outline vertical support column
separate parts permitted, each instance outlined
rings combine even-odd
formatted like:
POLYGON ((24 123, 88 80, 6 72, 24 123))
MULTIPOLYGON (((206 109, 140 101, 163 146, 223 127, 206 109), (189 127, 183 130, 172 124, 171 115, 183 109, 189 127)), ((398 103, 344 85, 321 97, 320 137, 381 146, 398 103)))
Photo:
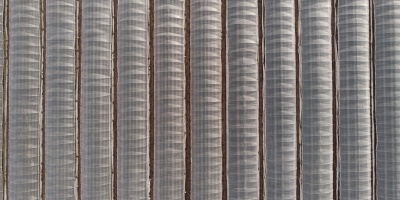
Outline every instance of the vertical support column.
POLYGON ((319 199, 324 200, 333 198, 333 112, 333 94, 332 71, 332 59, 331 10, 331 0, 300 0, 300 4, 301 48, 300 52, 301 70, 301 107, 302 111, 301 115, 302 151, 302 198, 305 200, 319 199))
POLYGON ((172 0, 168 1, 160 0, 155 0, 154 9, 154 74, 154 116, 155 114, 154 130, 154 199, 184 199, 185 194, 185 68, 184 59, 185 51, 185 0, 172 0))
POLYGON ((51 199, 59 198, 66 199, 75 199, 74 189, 75 175, 75 115, 76 110, 75 99, 76 76, 75 71, 75 42, 76 26, 75 21, 76 0, 48 0, 46 4, 46 77, 45 82, 46 88, 45 103, 46 107, 45 112, 45 167, 45 190, 46 198, 51 199))
POLYGON ((400 106, 399 102, 400 88, 400 47, 400 1, 394 0, 375 0, 375 69, 375 96, 377 145, 376 152, 376 171, 377 185, 376 193, 377 199, 400 199, 400 142, 399 138, 400 134, 400 106))
POLYGON ((227 143, 228 149, 227 153, 228 199, 258 199, 259 197, 259 135, 258 133, 259 125, 258 62, 258 4, 256 0, 229 0, 227 3, 227 102, 227 143))
POLYGON ((265 142, 265 188, 266 194, 264 199, 296 199, 297 177, 297 153, 296 108, 296 43, 295 20, 295 4, 294 0, 284 0, 280 1, 270 0, 265 1, 264 35, 265 47, 264 46, 265 56, 264 106, 265 142))
POLYGON ((81 96, 81 152, 82 170, 81 174, 82 178, 82 199, 111 199, 112 195, 111 182, 112 182, 111 167, 112 158, 111 157, 112 142, 111 131, 112 122, 111 115, 111 86, 112 64, 111 59, 112 23, 111 0, 84 0, 82 3, 82 17, 83 23, 82 28, 82 80, 81 85, 82 89, 81 96))

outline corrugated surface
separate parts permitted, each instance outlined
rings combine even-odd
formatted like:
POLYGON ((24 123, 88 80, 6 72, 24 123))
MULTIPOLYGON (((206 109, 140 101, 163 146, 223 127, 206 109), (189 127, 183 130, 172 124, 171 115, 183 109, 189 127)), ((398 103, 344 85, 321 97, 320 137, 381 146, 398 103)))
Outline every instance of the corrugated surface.
POLYGON ((324 200, 333 198, 333 110, 332 63, 331 20, 331 0, 300 0, 300 28, 301 34, 300 38, 301 80, 301 107, 302 111, 301 116, 302 156, 302 199, 309 200, 317 199, 324 200))
POLYGON ((265 156, 265 194, 264 199, 274 199, 278 200, 287 199, 296 199, 296 189, 297 185, 296 181, 297 160, 296 115, 296 61, 295 14, 295 4, 294 0, 284 0, 280 1, 272 0, 266 0, 264 6, 264 44, 265 58, 264 89, 263 93, 264 103, 265 144, 264 148, 265 156))
POLYGON ((185 19, 184 15, 185 9, 183 0, 155 0, 154 11, 155 18, 154 27, 154 52, 155 76, 154 101, 155 119, 154 124, 155 128, 154 139, 154 199, 184 199, 185 189, 185 95, 185 71, 184 56, 185 41, 184 34, 185 24, 184 26, 185 19))
POLYGON ((46 190, 45 194, 47 199, 75 199, 74 189, 75 173, 75 115, 76 111, 75 102, 75 28, 75 0, 53 0, 46 3, 46 78, 45 103, 46 107, 45 112, 45 179, 46 190))
POLYGON ((378 199, 400 199, 400 142, 399 138, 400 122, 400 105, 399 101, 400 87, 400 5, 400 1, 396 0, 375 0, 375 37, 376 41, 375 52, 375 77, 376 123, 377 146, 376 151, 376 173, 377 185, 376 193, 378 199))
POLYGON ((252 0, 155 0, 0 0, 0 73, 5 72, 0 80, 0 87, 8 83, 0 92, 0 120, 5 131, 0 139, 0 180, 0 199, 5 188, 9 199, 40 199, 42 194, 49 199, 134 199, 149 199, 151 193, 154 199, 182 199, 189 196, 194 199, 222 199, 227 194, 228 199, 280 199, 326 200, 338 195, 337 199, 373 199, 376 193, 378 199, 400 199, 400 144, 398 138, 400 127, 400 104, 396 97, 400 91, 400 1, 396 0, 266 0, 262 1, 252 0), (186 150, 186 124, 190 121, 191 146, 186 150), (154 61, 154 88, 150 88, 150 65, 154 61), (223 117, 226 113, 226 141, 222 141, 223 117), (263 128, 264 146, 259 146, 259 128, 263 128), (226 83, 223 83, 222 64, 226 60, 226 83), (264 169, 260 169, 259 151, 263 151, 264 169), (261 89, 264 109, 260 114, 259 105, 261 89), (263 58, 258 58, 260 48, 264 50, 263 58), (258 72, 262 63, 264 70, 262 77, 258 72), (185 73, 186 64, 191 66, 190 72, 185 73), (150 113, 150 104, 154 103, 154 113, 150 113), (154 148, 154 160, 150 160, 150 154, 154 148), (264 127, 259 127, 262 113, 264 127), (150 132, 154 127, 154 142, 150 132), (185 166, 185 162, 190 162, 190 169, 185 166), (225 94, 228 101, 221 102, 225 94), (190 91, 185 88, 190 81, 190 91), (332 56, 333 49, 339 52, 332 56), (154 93, 154 102, 149 99, 154 93), (263 89, 259 77, 263 78, 263 89), (190 39, 190 45, 184 43, 190 39))
POLYGON ((148 58, 149 46, 148 28, 149 10, 149 4, 148 0, 118 0, 118 7, 118 97, 118 151, 117 177, 118 183, 118 199, 149 199, 149 105, 149 74, 148 70, 149 64, 148 58))
POLYGON ((258 13, 256 0, 229 0, 227 3, 227 151, 227 163, 228 199, 258 199, 259 197, 259 142, 259 118, 258 111, 259 107, 258 80, 258 13))
POLYGON ((338 74, 337 84, 338 92, 338 111, 339 153, 338 166, 340 199, 372 199, 372 178, 371 174, 372 168, 371 122, 370 101, 370 67, 369 44, 369 0, 342 0, 338 2, 338 57, 339 61, 337 66, 338 74))
POLYGON ((192 199, 200 200, 207 199, 222 199, 222 145, 221 141, 222 121, 222 108, 221 100, 222 96, 221 35, 222 26, 221 21, 221 1, 217 0, 191 0, 191 14, 190 18, 191 44, 190 48, 191 50, 191 109, 191 151, 192 166, 191 175, 191 195, 192 199))
POLYGON ((83 0, 82 5, 82 49, 81 106, 81 169, 82 199, 111 199, 111 132, 111 83, 111 27, 112 18, 111 11, 111 0, 83 0))
POLYGON ((40 164, 39 159, 41 127, 41 55, 40 26, 40 4, 39 0, 9 0, 10 18, 10 26, 9 35, 10 39, 9 60, 9 139, 8 159, 9 169, 8 179, 9 199, 21 200, 30 199, 39 199, 40 177, 40 164))

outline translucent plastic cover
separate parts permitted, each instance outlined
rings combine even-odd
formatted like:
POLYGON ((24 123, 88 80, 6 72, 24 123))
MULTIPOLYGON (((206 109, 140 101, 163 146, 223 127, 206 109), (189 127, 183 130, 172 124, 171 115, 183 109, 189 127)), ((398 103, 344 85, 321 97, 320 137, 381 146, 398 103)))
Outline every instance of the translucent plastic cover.
POLYGON ((82 58, 81 65, 82 69, 81 80, 81 143, 81 169, 82 199, 111 199, 111 149, 112 142, 111 137, 111 69, 112 69, 111 60, 112 23, 111 4, 111 0, 83 0, 82 5, 82 58))
POLYGON ((339 199, 347 200, 360 199, 372 199, 372 162, 371 129, 370 74, 369 21, 369 0, 340 0, 338 3, 338 21, 337 25, 338 31, 338 61, 337 66, 338 112, 339 153, 338 157, 339 189, 339 199))
POLYGON ((154 199, 184 199, 185 189, 185 62, 184 64, 185 56, 185 14, 185 0, 154 0, 154 62, 155 66, 154 73, 155 80, 154 87, 154 106, 155 112, 154 131, 154 199))
POLYGON ((46 199, 75 199, 75 184, 75 119, 76 115, 75 92, 76 81, 75 64, 75 39, 76 33, 75 29, 76 25, 75 20, 75 0, 55 0, 46 2, 46 51, 45 108, 45 191, 46 199))
POLYGON ((222 96, 221 39, 222 24, 221 23, 221 0, 191 0, 190 32, 191 72, 191 144, 191 169, 191 193, 192 199, 198 200, 211 199, 222 199, 222 145, 221 141, 222 121, 222 108, 221 100, 222 96))
POLYGON ((399 101, 400 89, 400 13, 400 1, 396 0, 374 0, 375 12, 375 65, 375 102, 377 146, 376 149, 376 195, 378 199, 386 199, 391 200, 400 199, 400 142, 399 137, 400 131, 400 105, 399 101))
POLYGON ((333 198, 333 114, 332 59, 332 29, 331 0, 300 0, 300 33, 301 93, 301 110, 302 162, 302 198, 305 200, 324 200, 333 198))
POLYGON ((228 199, 259 199, 259 193, 259 122, 258 63, 258 7, 257 0, 227 0, 227 7, 227 63, 227 151, 227 170, 228 192, 228 199))
POLYGON ((41 63, 40 16, 40 0, 9 0, 9 39, 10 43, 9 50, 9 102, 8 165, 9 172, 8 177, 8 194, 9 199, 21 200, 28 199, 40 199, 40 164, 39 160, 40 152, 41 122, 41 63))
POLYGON ((144 200, 149 198, 150 183, 149 180, 149 70, 148 72, 149 62, 148 56, 149 48, 149 4, 148 0, 119 0, 118 3, 118 70, 118 118, 118 123, 117 178, 117 195, 119 199, 136 199, 144 200))
POLYGON ((295 8, 295 4, 294 0, 266 0, 264 3, 264 57, 265 62, 264 69, 264 89, 263 93, 264 105, 264 128, 265 140, 264 144, 265 160, 265 194, 264 199, 278 200, 287 199, 296 199, 297 177, 296 179, 297 167, 296 102, 296 56, 295 8))

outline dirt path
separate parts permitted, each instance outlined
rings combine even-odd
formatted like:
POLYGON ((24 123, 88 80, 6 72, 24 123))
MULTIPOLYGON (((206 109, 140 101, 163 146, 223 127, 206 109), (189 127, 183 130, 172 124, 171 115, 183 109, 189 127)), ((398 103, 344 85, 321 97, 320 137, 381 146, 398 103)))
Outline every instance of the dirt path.
POLYGON ((227 148, 226 144, 227 140, 227 122, 226 113, 227 109, 226 98, 226 71, 227 73, 226 66, 226 4, 226 0, 222 0, 221 10, 222 32, 221 57, 222 69, 221 73, 222 73, 222 124, 222 163, 223 164, 222 171, 222 177, 223 191, 222 198, 223 200, 227 200, 227 148))

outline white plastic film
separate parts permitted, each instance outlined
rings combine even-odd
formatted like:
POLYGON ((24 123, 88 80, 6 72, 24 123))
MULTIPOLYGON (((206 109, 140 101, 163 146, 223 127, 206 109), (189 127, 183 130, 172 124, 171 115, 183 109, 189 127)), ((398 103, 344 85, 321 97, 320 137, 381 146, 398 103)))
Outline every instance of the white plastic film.
POLYGON ((287 199, 296 199, 297 177, 296 179, 297 167, 296 102, 296 57, 295 6, 294 0, 264 0, 264 39, 265 63, 264 86, 265 90, 263 94, 264 101, 265 147, 264 145, 265 159, 265 194, 264 199, 274 199, 278 200, 287 199))
POLYGON ((76 25, 75 20, 75 15, 76 9, 75 4, 76 0, 55 0, 46 2, 46 52, 45 107, 45 191, 46 199, 75 199, 74 187, 75 179, 75 119, 76 115, 75 96, 75 38, 76 34, 75 29, 76 25))
POLYGON ((300 44, 301 78, 301 107, 302 111, 301 115, 302 157, 302 198, 305 200, 325 200, 333 198, 333 114, 332 59, 332 43, 331 24, 332 20, 331 11, 331 0, 300 0, 300 24, 301 40, 300 44))
POLYGON ((84 0, 82 3, 82 56, 81 99, 81 169, 82 199, 111 199, 111 147, 112 143, 111 138, 111 126, 112 122, 111 117, 111 51, 112 25, 111 0, 84 0))
POLYGON ((228 0, 227 3, 227 151, 227 170, 228 192, 228 199, 258 199, 259 197, 259 133, 259 122, 258 65, 258 13, 257 0, 228 0))
POLYGON ((148 55, 149 49, 149 0, 118 0, 118 7, 118 90, 118 123, 117 178, 117 195, 119 199, 149 199, 150 182, 149 177, 149 73, 148 69, 149 65, 148 55))
POLYGON ((369 28, 369 0, 340 0, 338 3, 338 57, 337 70, 338 74, 337 78, 338 98, 338 119, 339 148, 338 161, 339 199, 347 200, 360 199, 372 199, 372 153, 371 136, 370 83, 369 28))
POLYGON ((221 138, 222 124, 222 108, 221 104, 222 92, 221 43, 221 33, 222 29, 221 18, 221 0, 191 0, 190 32, 191 38, 190 48, 191 58, 191 151, 191 196, 193 200, 216 199, 222 199, 222 142, 221 138))
POLYGON ((9 34, 10 38, 9 61, 9 133, 8 166, 9 170, 8 179, 9 199, 17 200, 36 199, 40 199, 40 164, 39 160, 40 152, 41 120, 41 57, 40 16, 40 0, 9 0, 10 15, 10 27, 9 34))
POLYGON ((184 199, 185 193, 185 61, 185 14, 185 0, 155 0, 154 3, 154 60, 155 66, 154 73, 154 106, 155 112, 154 131, 154 199, 184 199))
POLYGON ((379 200, 383 199, 394 200, 400 199, 400 142, 399 138, 400 130, 400 105, 399 101, 400 89, 400 13, 400 1, 396 0, 374 0, 375 8, 375 99, 377 147, 376 148, 376 176, 377 184, 376 195, 379 200))

